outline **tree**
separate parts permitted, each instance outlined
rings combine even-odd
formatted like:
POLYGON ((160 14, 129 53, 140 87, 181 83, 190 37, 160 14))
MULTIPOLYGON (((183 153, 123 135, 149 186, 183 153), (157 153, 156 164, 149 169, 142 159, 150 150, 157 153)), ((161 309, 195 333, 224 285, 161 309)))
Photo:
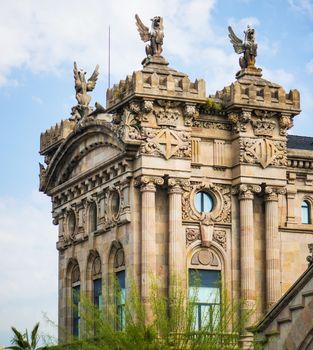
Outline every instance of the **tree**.
POLYGON ((30 339, 29 340, 29 335, 27 329, 24 334, 18 331, 15 327, 11 327, 12 331, 13 331, 14 335, 11 341, 12 346, 8 347, 6 347, 6 349, 17 350, 34 350, 38 349, 37 346, 40 338, 38 332, 39 327, 39 323, 37 323, 32 330, 30 339))

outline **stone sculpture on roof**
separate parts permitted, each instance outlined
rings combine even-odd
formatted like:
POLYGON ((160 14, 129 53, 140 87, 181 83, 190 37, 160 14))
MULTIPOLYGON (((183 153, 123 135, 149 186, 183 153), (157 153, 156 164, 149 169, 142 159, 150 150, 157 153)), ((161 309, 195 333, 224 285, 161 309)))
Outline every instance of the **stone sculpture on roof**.
POLYGON ((137 14, 135 15, 136 21, 136 25, 142 41, 146 42, 150 41, 150 44, 146 45, 146 53, 147 57, 156 56, 160 56, 163 50, 162 48, 164 35, 163 26, 163 18, 159 16, 156 16, 151 19, 152 23, 150 32, 148 27, 145 26, 137 14))
POLYGON ((255 42, 255 31, 252 27, 248 25, 246 30, 244 31, 245 35, 244 41, 237 37, 233 30, 231 26, 228 26, 229 36, 230 40, 233 45, 235 52, 238 54, 244 53, 244 56, 239 58, 239 64, 242 69, 253 67, 255 67, 255 59, 257 55, 257 45, 255 42))
POLYGON ((96 103, 96 108, 94 111, 89 105, 91 100, 91 96, 86 93, 92 91, 93 91, 96 85, 99 73, 99 65, 97 65, 94 71, 88 80, 86 82, 86 76, 85 78, 86 72, 82 69, 78 69, 76 62, 74 62, 74 66, 73 70, 75 83, 76 99, 78 103, 76 106, 72 107, 71 117, 70 120, 80 121, 89 115, 93 114, 93 115, 98 113, 99 107, 103 112, 104 108, 98 103, 96 103))

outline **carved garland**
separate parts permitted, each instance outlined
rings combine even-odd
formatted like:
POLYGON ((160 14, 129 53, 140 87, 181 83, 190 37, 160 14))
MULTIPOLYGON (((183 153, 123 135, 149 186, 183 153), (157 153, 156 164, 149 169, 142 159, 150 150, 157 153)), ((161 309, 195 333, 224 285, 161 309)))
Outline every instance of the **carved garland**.
POLYGON ((231 223, 231 193, 230 186, 226 185, 218 184, 200 184, 188 188, 187 190, 185 187, 182 199, 182 213, 184 221, 199 221, 204 224, 215 223, 231 223), (211 193, 214 198, 214 209, 209 213, 200 213, 195 209, 194 200, 196 192, 201 190, 207 190, 211 193))

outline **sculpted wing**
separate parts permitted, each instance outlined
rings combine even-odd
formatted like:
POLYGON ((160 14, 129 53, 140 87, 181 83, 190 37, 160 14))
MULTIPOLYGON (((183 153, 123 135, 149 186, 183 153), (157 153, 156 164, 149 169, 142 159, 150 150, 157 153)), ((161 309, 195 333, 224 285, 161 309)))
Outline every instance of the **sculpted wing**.
POLYGON ((229 35, 228 35, 232 44, 233 44, 234 49, 237 54, 240 54, 244 52, 243 41, 235 35, 234 31, 233 31, 231 26, 228 26, 229 35))
POLYGON ((95 88, 96 82, 98 78, 99 72, 99 66, 98 63, 93 73, 89 79, 88 78, 87 87, 87 91, 91 91, 95 88))
POLYGON ((151 36, 149 32, 149 28, 144 25, 138 15, 136 14, 135 16, 136 20, 136 24, 138 32, 139 32, 141 39, 142 40, 145 42, 149 41, 151 38, 151 36))
POLYGON ((78 70, 76 62, 74 62, 74 66, 73 70, 75 83, 75 88, 76 92, 79 92, 81 88, 82 84, 81 85, 81 80, 78 73, 78 70))

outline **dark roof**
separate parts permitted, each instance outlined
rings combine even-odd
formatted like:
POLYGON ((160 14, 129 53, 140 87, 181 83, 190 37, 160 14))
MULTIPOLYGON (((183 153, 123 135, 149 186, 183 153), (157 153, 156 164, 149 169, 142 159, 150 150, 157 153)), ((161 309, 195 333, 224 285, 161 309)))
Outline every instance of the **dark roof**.
POLYGON ((294 149, 313 150, 313 137, 302 136, 292 135, 288 135, 288 138, 287 147, 293 149, 294 149))

